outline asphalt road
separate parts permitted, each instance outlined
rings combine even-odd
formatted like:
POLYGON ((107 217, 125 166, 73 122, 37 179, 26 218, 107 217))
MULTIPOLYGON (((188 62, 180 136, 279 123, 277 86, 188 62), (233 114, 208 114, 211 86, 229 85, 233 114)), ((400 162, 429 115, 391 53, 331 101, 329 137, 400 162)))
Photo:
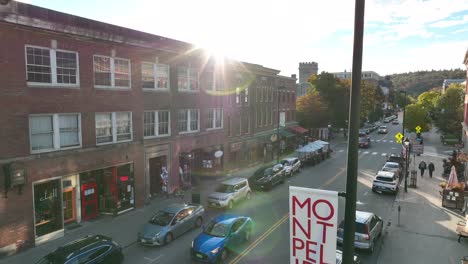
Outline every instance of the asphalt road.
MULTIPOLYGON (((257 223, 252 240, 231 254, 227 263, 279 263, 283 264, 289 262, 289 218, 285 217, 288 212, 288 185, 340 191, 345 191, 346 176, 347 145, 343 143, 336 146, 331 158, 315 166, 306 167, 299 173, 290 178, 285 184, 280 185, 268 192, 257 192, 251 201, 240 204, 233 209, 232 213, 250 216, 257 223)), ((372 180, 374 176, 384 163, 387 158, 383 154, 400 153, 401 147, 395 141, 394 135, 401 130, 401 125, 387 124, 390 133, 383 135, 379 135, 375 132, 371 132, 372 146, 368 149, 361 149, 359 156, 359 169, 357 203, 357 210, 374 212, 385 220, 385 226, 389 217, 392 204, 395 199, 394 195, 376 194, 371 191, 372 180)), ((124 249, 125 259, 124 263, 137 264, 148 264, 191 263, 189 251, 192 241, 202 230, 193 230, 178 238, 172 244, 162 247, 145 247, 135 243, 124 249)), ((358 252, 364 263, 375 263, 380 250, 380 242, 373 254, 358 252)), ((338 217, 339 221, 343 220, 345 203, 344 198, 340 198, 338 217)), ((205 221, 223 212, 209 209, 206 214, 205 221)), ((209 192, 214 186, 208 186, 205 191, 209 192)))

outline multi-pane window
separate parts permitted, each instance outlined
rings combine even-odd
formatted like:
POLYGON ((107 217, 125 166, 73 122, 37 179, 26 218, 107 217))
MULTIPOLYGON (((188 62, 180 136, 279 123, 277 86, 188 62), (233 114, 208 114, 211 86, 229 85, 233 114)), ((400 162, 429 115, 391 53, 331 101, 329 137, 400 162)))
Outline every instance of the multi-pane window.
POLYGON ((179 133, 188 132, 195 132, 199 131, 199 110, 197 109, 183 109, 178 111, 178 129, 179 133))
POLYGON ((260 109, 257 109, 256 114, 256 119, 257 127, 261 127, 261 122, 260 109))
POLYGON ((237 117, 236 128, 236 135, 241 135, 242 127, 242 119, 240 113, 237 117))
POLYGON ((31 152, 33 153, 51 151, 63 149, 81 147, 81 139, 80 132, 81 128, 80 121, 80 114, 48 114, 46 115, 32 115, 29 119, 30 126, 31 152))
POLYGON ((121 142, 128 141, 132 140, 132 112, 113 112, 111 113, 96 113, 95 116, 96 138, 96 143, 101 144, 121 142))
POLYGON ((240 87, 236 87, 236 98, 235 100, 236 104, 240 104, 240 87))
POLYGON ((247 103, 248 103, 249 92, 249 88, 247 86, 244 91, 244 102, 247 103))
POLYGON ((144 137, 170 136, 170 112, 166 110, 161 110, 157 111, 144 111, 144 137))
POLYGON ((46 84, 70 86, 74 86, 78 85, 79 76, 78 73, 78 56, 76 52, 60 50, 38 47, 26 46, 26 63, 27 81, 31 84, 46 84))
POLYGON ((94 55, 93 59, 94 75, 94 86, 108 88, 106 87, 125 88, 130 88, 130 61, 126 59, 115 58, 106 56, 94 55))
POLYGON ((146 63, 142 63, 142 87, 145 89, 169 89, 169 66, 164 64, 146 63))
POLYGON ((186 67, 179 67, 178 66, 177 71, 178 90, 189 91, 198 91, 199 89, 199 83, 198 72, 196 68, 186 67))
POLYGON ((246 134, 250 133, 250 114, 248 113, 244 113, 243 119, 244 124, 242 125, 244 132, 244 134, 246 134))
POLYGON ((222 128, 223 126, 223 109, 216 109, 212 108, 214 109, 208 109, 206 121, 206 128, 209 129, 213 129, 222 128))

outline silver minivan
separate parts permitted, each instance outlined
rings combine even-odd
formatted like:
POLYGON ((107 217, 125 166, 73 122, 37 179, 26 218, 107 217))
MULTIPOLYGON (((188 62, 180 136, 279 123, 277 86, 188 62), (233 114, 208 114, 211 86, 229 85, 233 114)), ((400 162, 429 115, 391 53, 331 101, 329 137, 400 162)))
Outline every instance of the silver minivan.
MULTIPOLYGON (((377 238, 381 236, 383 229, 383 220, 379 217, 373 213, 360 211, 356 211, 355 241, 354 244, 355 248, 368 250, 373 253, 377 239, 377 238)), ((339 244, 343 244, 344 230, 344 219, 340 224, 337 233, 337 240, 339 244)))

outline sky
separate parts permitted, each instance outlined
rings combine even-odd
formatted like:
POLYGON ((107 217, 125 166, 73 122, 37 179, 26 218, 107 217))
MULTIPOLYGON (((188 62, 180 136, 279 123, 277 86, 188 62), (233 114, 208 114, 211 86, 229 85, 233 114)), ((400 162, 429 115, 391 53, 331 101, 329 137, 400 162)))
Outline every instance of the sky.
MULTIPOLYGON (((27 3, 71 14, 191 43, 237 60, 258 64, 281 71, 281 75, 289 76, 298 73, 299 62, 318 62, 319 71, 334 72, 351 71, 352 63, 353 30, 354 20, 354 1, 348 0, 281 0, 237 0, 233 1, 217 0, 133 0, 129 1, 117 0, 21 0, 27 3)), ((431 70, 465 68, 462 62, 468 47, 468 0, 366 0, 364 35, 363 70, 374 71, 382 75, 422 70, 431 70)))

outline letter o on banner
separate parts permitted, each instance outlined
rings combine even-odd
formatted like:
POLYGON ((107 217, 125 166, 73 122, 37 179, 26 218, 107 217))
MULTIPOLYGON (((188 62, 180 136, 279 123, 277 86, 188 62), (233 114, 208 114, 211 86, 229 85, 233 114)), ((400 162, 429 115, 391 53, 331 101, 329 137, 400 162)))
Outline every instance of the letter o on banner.
MULTIPOLYGON (((333 205, 327 200, 321 199, 319 199, 315 201, 312 206, 312 210, 315 217, 323 221, 327 221, 331 219, 334 215, 335 214, 333 205), (327 205, 329 209, 329 215, 325 217, 324 216, 320 216, 317 211, 317 207, 319 203, 322 203, 327 205)), ((320 210, 320 212, 323 212, 323 210, 320 210)))

